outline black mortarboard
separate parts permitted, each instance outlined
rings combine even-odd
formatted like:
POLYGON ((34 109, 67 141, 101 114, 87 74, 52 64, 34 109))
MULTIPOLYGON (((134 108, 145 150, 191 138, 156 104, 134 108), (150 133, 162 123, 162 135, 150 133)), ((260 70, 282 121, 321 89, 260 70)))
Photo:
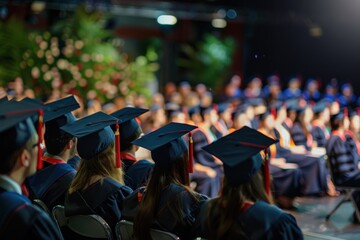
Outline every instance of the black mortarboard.
POLYGON ((70 134, 78 138, 77 148, 79 156, 84 159, 89 159, 95 156, 105 150, 110 144, 114 143, 115 139, 115 135, 113 131, 110 126, 117 123, 118 119, 112 116, 106 114, 102 112, 98 112, 91 115, 85 117, 65 126, 61 127, 61 129, 70 134))
POLYGON ((70 96, 65 98, 49 103, 45 105, 46 109, 45 108, 44 118, 46 128, 45 133, 45 141, 54 139, 58 139, 65 135, 64 131, 59 128, 71 123, 75 122, 76 120, 75 116, 70 112, 77 109, 80 107, 74 96, 70 96))
POLYGON ((170 161, 175 161, 179 156, 188 150, 185 142, 182 138, 182 136, 190 132, 197 127, 192 125, 178 123, 172 122, 163 127, 148 134, 134 141, 133 140, 133 144, 140 146, 147 149, 151 151, 151 155, 156 164, 162 167, 169 166, 170 161))
POLYGON ((328 104, 326 100, 321 100, 317 102, 313 107, 313 112, 316 113, 320 113, 324 111, 326 107, 327 109, 328 105, 328 104))
POLYGON ((221 102, 223 103, 219 103, 217 106, 217 110, 219 114, 223 113, 224 112, 228 109, 229 109, 230 105, 230 103, 228 102, 221 102))
POLYGON ((34 134, 38 133, 38 141, 37 145, 39 146, 38 153, 38 164, 37 168, 40 169, 42 168, 42 162, 40 161, 42 153, 41 149, 42 139, 42 117, 43 113, 41 108, 34 107, 34 105, 23 102, 9 101, 1 104, 0 113, 0 138, 4 140, 0 145, 0 152, 6 156, 8 153, 11 154, 18 149, 24 146, 24 145, 34 134), (37 131, 34 125, 32 118, 33 116, 37 116, 40 120, 40 124, 37 131))
POLYGON ((253 106, 265 105, 265 100, 262 98, 249 98, 245 100, 245 102, 252 106, 253 106))
POLYGON ((203 149, 221 160, 224 164, 225 175, 230 185, 236 186, 249 181, 251 177, 257 173, 263 160, 259 152, 262 150, 266 149, 271 145, 277 142, 279 140, 272 139, 253 129, 246 126, 226 136, 221 138, 206 146, 203 149))
POLYGON ((200 114, 200 106, 198 105, 194 106, 193 106, 189 108, 188 109, 188 113, 191 118, 194 114, 200 114))
POLYGON ((46 122, 50 121, 63 115, 68 114, 77 109, 80 107, 79 103, 78 103, 73 95, 72 95, 65 98, 52 102, 45 104, 46 110, 45 108, 44 121, 46 122))
POLYGON ((125 107, 111 114, 111 116, 116 117, 118 120, 120 132, 120 137, 121 141, 131 142, 132 141, 136 139, 136 137, 137 133, 142 130, 141 129, 136 119, 135 118, 149 111, 148 109, 139 108, 131 107, 125 107))

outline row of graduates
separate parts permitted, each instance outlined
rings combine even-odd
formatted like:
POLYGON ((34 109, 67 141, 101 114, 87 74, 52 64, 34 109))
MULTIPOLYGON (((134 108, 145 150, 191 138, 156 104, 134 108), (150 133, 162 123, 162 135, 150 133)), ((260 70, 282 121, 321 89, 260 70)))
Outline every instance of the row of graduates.
MULTIPOLYGON (((302 239, 302 234, 293 217, 273 205, 269 185, 268 170, 260 170, 264 159, 259 153, 277 141, 250 128, 245 127, 202 147, 203 151, 214 156, 222 163, 225 176, 220 196, 210 200, 207 196, 193 191, 189 186, 189 174, 192 170, 191 150, 193 147, 191 133, 197 126, 178 123, 171 123, 140 138, 141 129, 135 118, 147 110, 132 108, 124 108, 110 115, 98 112, 76 121, 70 112, 78 106, 73 96, 55 102, 43 105, 31 100, 15 101, 5 101, 0 104, 2 149, 0 184, 0 202, 5 208, 1 208, 0 235, 2 239, 26 238, 47 239, 62 239, 53 221, 46 214, 36 207, 23 195, 27 189, 30 197, 42 199, 49 209, 58 204, 64 204, 66 216, 82 214, 98 214, 114 229, 116 223, 121 219, 127 219, 134 222, 134 234, 137 239, 149 239, 149 229, 153 227, 174 233, 182 239, 190 239, 201 236, 211 239, 235 239, 241 236, 259 239, 302 239), (148 149, 155 164, 143 160, 137 161, 134 154, 139 146, 148 149), (65 160, 70 158, 75 145, 81 159, 77 171, 65 160), (43 121, 45 121, 45 132, 46 154, 41 152, 43 121), (182 137, 188 133, 189 147, 182 137), (21 192, 20 185, 26 182, 21 192), (134 178, 130 173, 134 167, 134 178), (263 179, 267 180, 264 190, 263 179), (58 142, 51 147, 51 142, 58 142), (132 185, 132 189, 125 185, 132 185)), ((70 231, 62 229, 66 239, 74 237, 70 231)))

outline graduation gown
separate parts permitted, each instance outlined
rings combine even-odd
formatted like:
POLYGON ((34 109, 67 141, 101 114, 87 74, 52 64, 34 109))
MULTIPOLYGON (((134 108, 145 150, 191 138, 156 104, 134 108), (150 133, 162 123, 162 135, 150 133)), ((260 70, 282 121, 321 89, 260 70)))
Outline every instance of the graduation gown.
MULTIPOLYGON (((197 221, 201 206, 208 198, 202 194, 197 194, 199 201, 197 202, 188 191, 187 189, 182 186, 172 183, 165 189, 164 189, 155 211, 156 215, 154 221, 153 228, 154 228, 170 232, 176 235, 181 239, 193 239, 200 235, 200 226, 197 221), (179 216, 173 211, 174 203, 179 203, 181 207, 182 217, 179 216)), ((140 188, 134 192, 127 198, 125 199, 123 213, 124 219, 128 220, 133 222, 138 210, 139 205, 141 201, 138 196, 139 192, 144 195, 144 188, 140 188)))
POLYGON ((331 167, 333 178, 335 185, 347 186, 351 186, 360 187, 360 170, 358 169, 359 155, 358 156, 356 145, 344 136, 339 135, 336 131, 331 136, 326 145, 326 150, 328 158, 331 163, 331 167))
MULTIPOLYGON (((297 164, 301 171, 302 175, 302 181, 301 179, 302 185, 300 195, 315 195, 325 193, 327 190, 327 178, 328 172, 326 168, 326 163, 324 157, 317 157, 309 155, 296 154, 291 152, 290 150, 285 148, 280 145, 279 141, 276 145, 276 157, 281 158, 285 158, 287 162, 297 164)), ((281 137, 278 131, 275 128, 275 134, 276 138, 280 139, 281 137)))
POLYGON ((326 142, 328 138, 328 134, 329 135, 326 131, 325 127, 321 127, 321 126, 316 125, 312 127, 311 133, 313 140, 317 143, 317 147, 325 147, 326 142))
POLYGON ((310 148, 308 136, 305 136, 303 132, 303 130, 301 126, 297 121, 290 130, 290 133, 293 140, 296 145, 302 145, 308 150, 310 150, 310 148))
MULTIPOLYGON (((236 221, 228 232, 228 236, 226 239, 230 240, 234 239, 251 239, 255 240, 259 239, 264 240, 296 240, 303 239, 303 235, 294 217, 273 205, 270 205, 262 201, 257 201, 246 210, 244 212, 240 213, 236 221)), ((209 231, 207 223, 209 220, 212 221, 217 222, 218 216, 222 209, 210 209, 212 199, 209 202, 205 204, 200 216, 202 237, 209 238, 209 231), (210 216, 208 215, 210 210, 210 216)))
POLYGON ((103 181, 98 181, 89 186, 89 187, 82 191, 77 191, 67 195, 65 201, 64 208, 65 206, 65 216, 97 214, 102 217, 109 225, 115 234, 115 231, 114 231, 116 223, 120 221, 122 217, 121 210, 123 206, 123 199, 133 191, 129 187, 125 186, 114 180, 110 178, 104 178, 103 181))
POLYGON ((298 169, 282 169, 276 166, 270 164, 270 171, 272 178, 272 193, 274 194, 275 198, 282 196, 293 198, 300 195, 302 186, 302 178, 303 178, 301 170, 297 168, 298 169))
POLYGON ((30 200, 25 197, 24 196, 14 192, 10 192, 0 187, 0 239, 6 240, 9 239, 42 239, 46 240, 51 239, 63 239, 63 238, 57 226, 47 213, 35 206, 31 204, 30 200))
POLYGON ((30 195, 29 196, 30 199, 41 199, 45 204, 48 208, 51 211, 54 206, 59 205, 64 205, 65 196, 74 177, 76 173, 75 169, 69 165, 65 163, 58 163, 47 167, 39 171, 30 177, 26 179, 25 183, 30 195))
POLYGON ((146 185, 151 175, 154 165, 154 164, 146 160, 141 160, 137 161, 129 167, 126 171, 124 175, 124 179, 125 185, 130 187, 131 189, 135 190, 138 188, 146 185))
POLYGON ((223 175, 223 170, 222 166, 216 163, 214 157, 210 154, 201 148, 211 143, 205 132, 200 129, 195 129, 192 134, 194 146, 194 163, 197 163, 201 165, 209 167, 216 171, 217 175, 213 178, 209 177, 205 173, 201 172, 195 170, 191 177, 191 181, 196 181, 197 185, 195 190, 200 193, 206 195, 210 197, 215 197, 217 196, 221 186, 221 182, 223 175))

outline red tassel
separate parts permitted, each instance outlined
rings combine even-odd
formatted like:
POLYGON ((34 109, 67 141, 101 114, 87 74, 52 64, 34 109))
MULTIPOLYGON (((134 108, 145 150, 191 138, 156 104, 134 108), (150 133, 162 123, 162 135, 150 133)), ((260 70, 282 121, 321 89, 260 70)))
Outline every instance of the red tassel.
POLYGON ((348 108, 344 108, 344 116, 347 117, 348 117, 348 108))
POLYGON ((42 159, 43 151, 43 115, 43 110, 39 109, 41 110, 38 110, 38 127, 37 131, 38 137, 38 148, 37 165, 37 169, 40 170, 43 168, 43 163, 42 159))
POLYGON ((118 122, 117 122, 115 126, 116 127, 115 136, 115 142, 116 154, 115 158, 116 156, 116 168, 121 168, 121 164, 120 151, 120 134, 118 122))
POLYGON ((189 152, 188 167, 188 173, 193 173, 193 143, 192 134, 193 133, 189 132, 189 152))
POLYGON ((138 202, 139 204, 142 200, 143 195, 141 191, 138 191, 137 196, 138 202))
POLYGON ((270 178, 269 161, 269 157, 268 150, 266 147, 265 152, 265 161, 264 178, 265 190, 267 195, 270 196, 270 178))

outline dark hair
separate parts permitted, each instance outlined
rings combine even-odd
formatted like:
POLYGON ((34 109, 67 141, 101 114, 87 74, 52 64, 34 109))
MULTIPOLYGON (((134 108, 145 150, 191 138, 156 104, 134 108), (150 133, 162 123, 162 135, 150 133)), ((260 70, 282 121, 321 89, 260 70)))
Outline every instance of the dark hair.
POLYGON ((337 130, 343 125, 344 118, 343 120, 343 118, 339 119, 335 118, 331 118, 330 121, 330 126, 332 131, 337 130))
POLYGON ((260 171, 252 177, 249 182, 237 186, 233 186, 229 184, 225 176, 223 180, 223 189, 222 187, 221 197, 210 202, 208 208, 207 225, 209 240, 216 239, 231 239, 231 237, 234 233, 229 230, 236 230, 236 236, 246 236, 243 228, 234 228, 233 226, 237 221, 241 208, 246 201, 256 202, 258 200, 262 200, 269 203, 271 202, 269 197, 265 193, 261 171, 260 171))
MULTIPOLYGON (((146 192, 134 220, 134 235, 138 240, 147 239, 151 239, 150 230, 156 216, 157 210, 156 208, 161 198, 164 189, 166 189, 172 182, 183 187, 193 196, 194 200, 198 200, 198 199, 189 187, 189 176, 187 170, 187 163, 188 159, 187 148, 185 148, 183 152, 171 161, 169 160, 167 165, 155 164, 151 177, 146 188, 146 192)), ((174 216, 178 217, 177 221, 182 222, 184 221, 182 210, 180 202, 176 201, 170 203, 174 212, 174 216)))
POLYGON ((132 135, 125 139, 124 137, 123 139, 121 133, 120 136, 120 150, 122 151, 126 151, 130 150, 133 145, 131 142, 139 138, 142 133, 142 130, 140 126, 132 135))
POLYGON ((66 146, 73 137, 69 134, 64 132, 64 133, 61 134, 57 136, 51 136, 50 134, 46 134, 45 132, 44 138, 46 149, 47 152, 52 155, 57 155, 61 154, 64 150, 66 146))

